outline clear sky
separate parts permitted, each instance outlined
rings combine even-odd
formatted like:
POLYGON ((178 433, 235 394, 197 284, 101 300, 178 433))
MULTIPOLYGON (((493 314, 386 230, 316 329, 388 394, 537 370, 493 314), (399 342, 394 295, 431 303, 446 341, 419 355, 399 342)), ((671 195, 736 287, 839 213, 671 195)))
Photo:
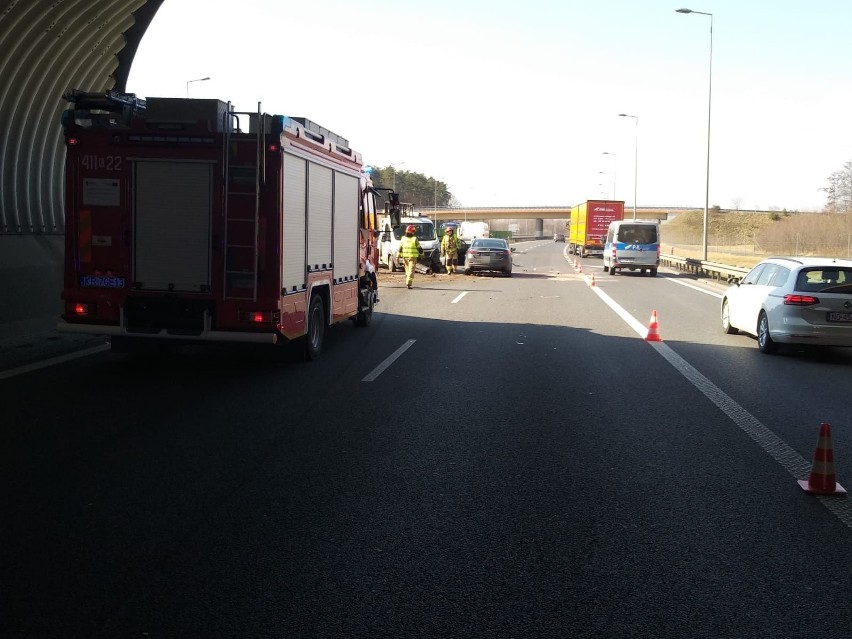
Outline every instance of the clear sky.
POLYGON ((190 97, 222 99, 252 112, 260 101, 265 112, 306 117, 349 139, 366 163, 420 172, 441 179, 464 206, 568 205, 603 196, 633 202, 634 150, 638 139, 638 206, 704 206, 710 66, 710 16, 675 13, 682 7, 713 14, 710 179, 710 204, 725 208, 822 210, 828 176, 852 158, 851 2, 847 0, 700 0, 469 0, 311 0, 303 3, 284 0, 165 0, 141 44, 126 87, 140 96, 185 96, 188 80, 210 76, 210 81, 190 83, 190 97))

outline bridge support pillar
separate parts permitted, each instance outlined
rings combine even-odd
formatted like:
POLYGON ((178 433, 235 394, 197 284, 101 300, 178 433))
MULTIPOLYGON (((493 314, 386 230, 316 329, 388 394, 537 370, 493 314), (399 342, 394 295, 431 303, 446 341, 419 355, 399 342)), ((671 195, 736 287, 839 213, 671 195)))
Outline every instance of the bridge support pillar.
POLYGON ((544 219, 535 219, 535 239, 544 239, 544 219))

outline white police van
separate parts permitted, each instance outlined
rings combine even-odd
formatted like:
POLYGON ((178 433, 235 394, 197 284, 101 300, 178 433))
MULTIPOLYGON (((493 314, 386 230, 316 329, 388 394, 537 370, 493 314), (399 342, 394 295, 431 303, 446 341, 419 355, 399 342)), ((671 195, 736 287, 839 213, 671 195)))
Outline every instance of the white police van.
POLYGON ((620 270, 626 269, 633 270, 640 270, 642 275, 649 271, 651 276, 657 276, 660 258, 660 235, 659 222, 655 220, 624 220, 611 222, 608 228, 603 251, 603 270, 614 275, 620 270))

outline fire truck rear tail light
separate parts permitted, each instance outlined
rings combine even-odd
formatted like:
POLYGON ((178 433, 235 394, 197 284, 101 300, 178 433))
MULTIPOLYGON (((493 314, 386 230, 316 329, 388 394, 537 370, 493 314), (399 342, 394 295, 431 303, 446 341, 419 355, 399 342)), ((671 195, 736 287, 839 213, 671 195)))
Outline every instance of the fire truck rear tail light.
POLYGON ((77 303, 71 302, 66 305, 66 310, 67 314, 82 317, 92 315, 94 315, 96 311, 96 305, 89 303, 77 303))
POLYGON ((241 311, 239 315, 240 321, 244 322, 257 323, 278 324, 280 321, 280 311, 241 311))
POLYGON ((68 139, 67 137, 67 142, 68 146, 77 146, 78 144, 78 139, 75 137, 69 137, 68 139))
POLYGON ((268 146, 268 151, 274 153, 279 151, 281 147, 277 144, 273 143, 268 146))

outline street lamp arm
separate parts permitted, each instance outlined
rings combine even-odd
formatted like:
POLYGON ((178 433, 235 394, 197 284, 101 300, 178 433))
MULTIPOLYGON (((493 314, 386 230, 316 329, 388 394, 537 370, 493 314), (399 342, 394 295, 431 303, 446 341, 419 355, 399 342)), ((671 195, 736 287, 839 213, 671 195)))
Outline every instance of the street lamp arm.
POLYGON ((189 98, 189 87, 190 83, 196 82, 207 81, 211 79, 210 77, 206 77, 202 78, 194 79, 186 81, 186 97, 189 98))

